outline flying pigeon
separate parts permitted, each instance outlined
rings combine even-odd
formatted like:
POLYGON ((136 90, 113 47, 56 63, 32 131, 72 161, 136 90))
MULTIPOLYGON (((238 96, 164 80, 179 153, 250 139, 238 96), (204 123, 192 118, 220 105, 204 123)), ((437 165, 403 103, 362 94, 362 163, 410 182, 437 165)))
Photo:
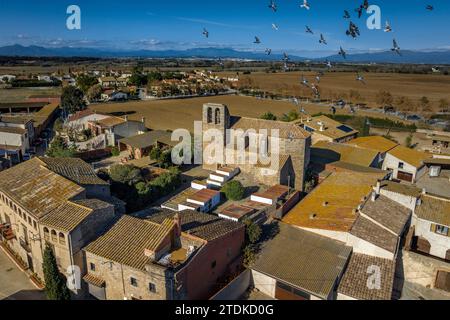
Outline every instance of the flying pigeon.
POLYGON ((202 34, 207 38, 209 38, 209 31, 205 28, 204 27, 202 34))
POLYGON ((303 0, 303 4, 299 6, 302 8, 306 8, 304 9, 310 10, 310 5, 307 0, 303 0))
POLYGON ((261 43, 260 39, 256 36, 255 35, 255 39, 254 43, 256 44, 260 44, 261 43))
POLYGON ((392 32, 392 29, 389 22, 387 21, 386 20, 386 25, 384 31, 385 32, 392 32))
POLYGON ((393 49, 392 47, 391 51, 395 52, 400 55, 401 55, 400 48, 397 43, 395 39, 393 41, 393 49))
POLYGON ((344 10, 344 17, 343 15, 344 19, 350 19, 351 18, 350 13, 346 10, 344 10))
POLYGON ((345 60, 346 58, 346 53, 342 47, 340 47, 339 55, 341 55, 345 60))
POLYGON ((274 0, 270 0, 272 1, 270 2, 268 7, 274 12, 278 11, 277 10, 277 5, 274 0))
POLYGON ((266 48, 265 52, 267 55, 271 55, 272 51, 270 48, 266 48))
POLYGON ((327 45, 327 42, 322 33, 320 36, 319 44, 320 43, 327 45))
POLYGON ((272 23, 272 28, 277 31, 279 30, 279 27, 274 23, 272 23))
POLYGON ((363 83, 364 84, 366 84, 364 77, 360 74, 358 72, 356 80, 363 83))
POLYGON ((306 33, 314 34, 314 33, 310 27, 308 26, 306 26, 306 33))

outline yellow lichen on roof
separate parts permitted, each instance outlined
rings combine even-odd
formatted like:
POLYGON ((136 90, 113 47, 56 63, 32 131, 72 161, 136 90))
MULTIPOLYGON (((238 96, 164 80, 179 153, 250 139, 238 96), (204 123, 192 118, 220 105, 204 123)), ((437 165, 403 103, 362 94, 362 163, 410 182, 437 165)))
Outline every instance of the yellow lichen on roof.
POLYGON ((420 167, 422 166, 425 159, 431 158, 433 157, 429 154, 412 149, 401 146, 398 146, 393 149, 388 152, 388 153, 397 158, 405 162, 414 166, 415 167, 420 167))
POLYGON ((371 166, 378 155, 378 151, 348 145, 339 143, 335 143, 323 141, 320 141, 312 147, 312 156, 327 159, 335 159, 333 160, 369 167, 371 166), (338 157, 339 159, 335 158, 338 157))
POLYGON ((369 136, 367 137, 360 137, 351 141, 347 142, 347 144, 377 151, 383 153, 387 152, 392 149, 399 145, 398 144, 390 140, 380 136, 369 136))
POLYGON ((357 217, 354 211, 363 201, 364 197, 368 197, 374 186, 378 180, 384 178, 385 173, 363 173, 355 172, 351 174, 336 172, 331 175, 286 215, 283 222, 300 227, 338 231, 349 231, 357 217))

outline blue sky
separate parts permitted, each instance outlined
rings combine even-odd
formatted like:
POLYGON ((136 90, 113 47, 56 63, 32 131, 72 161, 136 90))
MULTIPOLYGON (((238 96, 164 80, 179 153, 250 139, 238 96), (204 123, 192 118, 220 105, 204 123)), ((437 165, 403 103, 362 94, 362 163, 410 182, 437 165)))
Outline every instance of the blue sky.
POLYGON ((366 26, 367 14, 358 19, 354 10, 363 0, 309 0, 312 7, 310 11, 299 8, 300 0, 276 0, 279 9, 275 14, 268 8, 269 0, 229 0, 225 1, 203 0, 129 0, 125 1, 77 0, 0 0, 0 45, 20 44, 25 45, 40 45, 50 47, 72 46, 81 47, 160 50, 165 49, 183 49, 195 47, 230 47, 242 50, 263 50, 268 47, 276 51, 313 56, 336 51, 341 45, 348 50, 359 51, 378 50, 390 48, 393 36, 397 39, 402 49, 438 49, 450 48, 450 0, 379 0, 370 2, 381 7, 382 21, 389 20, 394 30, 390 35, 380 30, 368 30, 366 26), (73 3, 80 6, 82 14, 82 29, 70 31, 66 27, 66 8, 73 3), (344 34, 349 23, 342 18, 344 8, 351 12, 353 22, 357 23, 361 30, 361 38, 354 40, 344 34), (323 33, 328 41, 328 46, 319 44, 317 34, 313 36, 304 32, 305 25, 309 25, 318 34, 323 33), (209 30, 210 38, 206 39, 202 35, 203 26, 209 30), (428 3, 435 5, 435 9, 432 13, 424 9, 428 3), (261 38, 262 45, 252 44, 255 35, 261 38), (281 28, 277 32, 271 28, 273 22, 281 28))

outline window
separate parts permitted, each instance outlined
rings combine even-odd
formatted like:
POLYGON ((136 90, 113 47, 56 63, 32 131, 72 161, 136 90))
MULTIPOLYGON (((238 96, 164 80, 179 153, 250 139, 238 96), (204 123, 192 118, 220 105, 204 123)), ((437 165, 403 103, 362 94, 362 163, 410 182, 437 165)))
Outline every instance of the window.
POLYGON ((44 230, 44 239, 48 241, 49 239, 49 229, 45 227, 44 226, 43 232, 44 230))
POLYGON ((444 226, 438 225, 436 225, 436 229, 435 229, 437 234, 439 234, 447 236, 449 235, 449 228, 444 226))
POLYGON ((64 234, 60 232, 59 235, 59 244, 65 245, 66 243, 65 239, 65 235, 64 234))
POLYGON ((57 234, 55 230, 52 230, 51 233, 51 240, 54 242, 58 241, 57 240, 57 234))
POLYGON ((215 112, 215 124, 219 124, 221 123, 220 119, 221 115, 220 109, 216 109, 215 112))
POLYGON ((213 115, 212 114, 212 108, 208 108, 207 111, 207 123, 211 123, 213 122, 212 119, 213 115))
POLYGON ((33 225, 34 229, 38 230, 37 229, 37 225, 36 221, 33 221, 33 225))
POLYGON ((216 261, 213 261, 211 265, 211 268, 214 269, 216 267, 217 263, 216 261))
POLYGON ((404 167, 404 163, 403 162, 399 162, 398 168, 401 169, 405 168, 404 167))
POLYGON ((130 284, 134 287, 138 287, 138 284, 137 279, 136 279, 132 277, 130 279, 130 284))
POLYGON ((149 283, 149 291, 153 293, 156 293, 156 285, 152 283, 149 283))
POLYGON ((90 263, 90 270, 95 272, 96 271, 96 267, 94 263, 90 263))

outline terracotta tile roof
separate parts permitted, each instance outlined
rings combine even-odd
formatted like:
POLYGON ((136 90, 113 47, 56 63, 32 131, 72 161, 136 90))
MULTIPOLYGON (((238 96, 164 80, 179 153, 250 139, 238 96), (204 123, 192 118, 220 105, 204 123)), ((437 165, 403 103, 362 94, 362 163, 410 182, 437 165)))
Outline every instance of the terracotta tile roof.
POLYGON ((109 128, 125 123, 126 121, 125 119, 118 117, 111 117, 113 116, 95 121, 95 125, 96 124, 104 128, 109 128))
POLYGON ((356 172, 349 174, 346 172, 334 172, 320 184, 305 198, 298 204, 284 217, 283 222, 301 227, 339 231, 349 231, 357 217, 354 211, 363 201, 364 198, 368 197, 379 179, 383 179, 386 173, 364 173, 356 172))
MULTIPOLYGON (((212 241, 238 229, 243 228, 242 224, 223 219, 216 216, 204 213, 200 213, 196 211, 184 211, 177 213, 180 215, 182 226, 182 231, 207 241, 212 241)), ((174 213, 169 210, 162 210, 155 214, 151 215, 148 219, 155 223, 160 223, 166 219, 174 217, 174 213)))
POLYGON ((51 158, 43 157, 39 159, 46 165, 48 169, 68 179, 73 181, 78 184, 83 185, 108 185, 108 183, 99 178, 96 174, 92 167, 87 163, 80 159, 76 158, 51 158))
POLYGON ((350 141, 347 144, 377 151, 381 153, 385 153, 394 148, 399 144, 383 137, 379 136, 369 136, 367 137, 360 137, 350 141))
POLYGON ((423 152, 421 152, 408 148, 402 146, 398 146, 393 149, 388 152, 388 153, 397 158, 413 166, 418 168, 422 166, 424 161, 425 160, 431 158, 432 158, 432 156, 423 152))
POLYGON ((102 287, 104 287, 106 283, 105 282, 102 278, 93 275, 88 273, 83 278, 84 281, 88 282, 88 283, 101 288, 102 287))
POLYGON ((256 211, 255 209, 242 205, 235 204, 231 204, 222 210, 220 213, 221 214, 228 217, 236 219, 240 219, 248 215, 255 213, 256 211))
POLYGON ((93 212, 93 210, 76 204, 68 201, 67 202, 56 208, 50 212, 44 217, 40 220, 42 224, 55 229, 66 232, 69 232, 76 228, 79 224, 93 212))
POLYGON ((398 237, 393 234, 370 220, 360 215, 356 220, 349 233, 357 237, 375 245, 388 251, 392 253, 396 253, 398 241, 398 237))
POLYGON ((268 130, 269 137, 272 129, 279 129, 279 138, 290 139, 288 138, 297 139, 305 139, 311 136, 309 133, 298 125, 297 124, 278 121, 262 120, 264 119, 246 118, 245 117, 239 118, 233 117, 233 123, 230 129, 240 129, 244 130, 252 129, 258 132, 263 129, 268 130))
POLYGON ((353 253, 349 263, 338 288, 338 293, 340 293, 358 300, 392 300, 392 295, 395 271, 395 262, 390 260, 365 255, 361 254, 353 253), (367 283, 371 283, 370 278, 373 273, 368 271, 374 266, 380 268, 381 276, 380 289, 371 289, 367 283))
POLYGON ((343 271, 353 249, 340 242, 280 223, 280 232, 270 241, 265 244, 259 256, 252 269, 298 288, 321 298, 326 299, 333 291, 337 281, 343 271))
POLYGON ((32 121, 32 117, 30 116, 21 116, 23 115, 17 116, 13 116, 7 115, 9 116, 0 116, 0 122, 16 124, 26 124, 31 121, 32 121))
MULTIPOLYGON (((380 173, 384 172, 383 170, 376 168, 358 165, 341 161, 336 161, 338 162, 333 162, 326 165, 326 169, 329 171, 334 171, 338 170, 342 171, 345 170, 350 172, 354 172, 354 171, 358 172, 367 173, 380 173)), ((387 173, 389 172, 385 171, 387 175, 387 173)))
POLYGON ((110 207, 114 207, 110 204, 96 199, 84 199, 86 200, 69 201, 65 202, 60 206, 47 214, 46 216, 41 219, 41 223, 49 227, 54 228, 61 231, 68 232, 72 231, 95 210, 110 207))
POLYGON ((351 146, 346 144, 326 142, 324 141, 320 141, 311 148, 311 156, 314 162, 325 163, 340 161, 352 164, 369 167, 373 164, 379 153, 378 151, 357 147, 351 146))
POLYGON ((324 115, 320 115, 322 116, 313 117, 310 122, 305 121, 301 122, 304 126, 310 127, 315 130, 314 134, 315 133, 323 135, 329 137, 333 139, 339 139, 357 134, 358 131, 346 125, 345 126, 349 130, 342 130, 339 128, 345 125, 332 119, 324 115), (324 126, 324 130, 320 132, 321 124, 324 126))
POLYGON ((0 191, 2 191, 25 209, 35 216, 35 218, 39 219, 60 206, 68 200, 82 193, 84 189, 75 183, 56 173, 47 168, 44 162, 38 158, 34 158, 10 169, 0 172, 0 191))
POLYGON ((388 198, 382 195, 381 195, 374 201, 368 200, 360 211, 367 216, 382 225, 396 234, 400 236, 405 229, 405 225, 406 225, 409 219, 411 214, 411 210, 388 198))
POLYGON ((69 117, 68 120, 69 122, 76 121, 90 115, 93 115, 94 113, 93 111, 89 109, 84 109, 86 110, 79 111, 69 117))
POLYGON ((171 141, 171 133, 166 131, 157 130, 155 131, 150 131, 146 133, 139 135, 123 139, 120 140, 120 143, 136 148, 146 148, 157 145, 155 143, 161 143, 170 146, 175 146, 180 142, 176 141, 171 141))
POLYGON ((125 215, 107 232, 96 240, 83 249, 88 252, 109 260, 141 270, 145 270, 145 265, 152 261, 144 254, 146 249, 152 250, 159 245, 161 241, 170 231, 173 226, 173 220, 169 221, 165 219, 161 224, 159 224, 125 215))
POLYGON ((381 186, 382 190, 386 190, 392 192, 400 194, 418 198, 421 194, 422 190, 412 185, 408 185, 391 181, 382 181, 381 186))
POLYGON ((421 198, 421 204, 418 206, 416 208, 415 214, 421 219, 427 220, 432 222, 450 227, 450 199, 445 199, 427 195, 423 195, 421 198))

